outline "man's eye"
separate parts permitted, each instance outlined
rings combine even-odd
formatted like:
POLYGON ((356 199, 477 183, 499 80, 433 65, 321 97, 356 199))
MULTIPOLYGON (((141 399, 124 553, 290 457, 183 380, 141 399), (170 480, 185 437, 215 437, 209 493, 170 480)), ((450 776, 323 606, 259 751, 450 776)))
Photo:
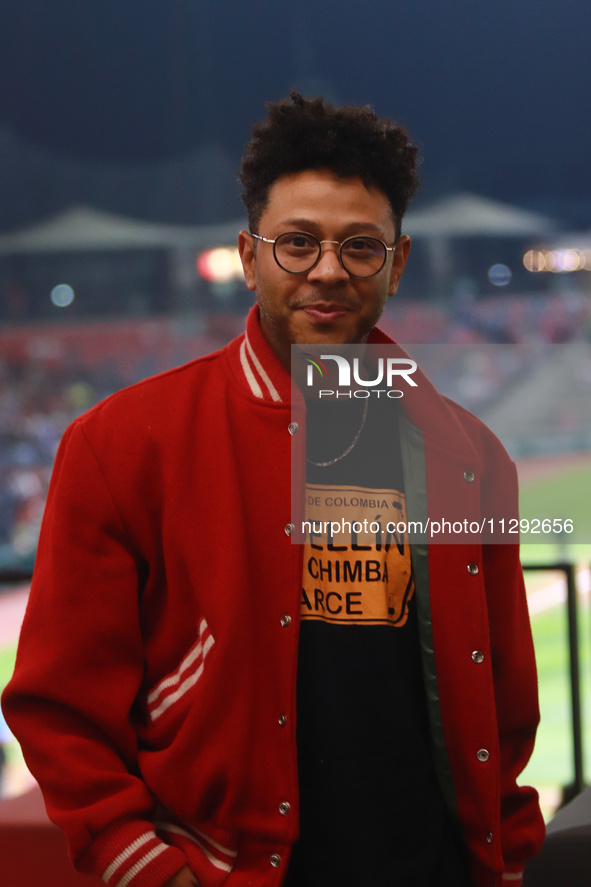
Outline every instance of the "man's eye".
POLYGON ((316 249, 317 245, 314 239, 302 233, 295 232, 284 235, 281 239, 281 244, 291 249, 303 250, 312 249, 316 249))
POLYGON ((347 252, 354 253, 364 253, 371 254, 375 252, 378 245, 376 241, 371 238, 357 237, 347 241, 344 247, 347 252))

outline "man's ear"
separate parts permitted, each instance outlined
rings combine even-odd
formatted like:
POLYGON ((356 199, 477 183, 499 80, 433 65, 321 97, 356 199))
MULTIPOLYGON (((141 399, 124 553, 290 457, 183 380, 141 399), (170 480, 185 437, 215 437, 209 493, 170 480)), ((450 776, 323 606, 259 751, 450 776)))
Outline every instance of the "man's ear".
POLYGON ((393 262, 389 284, 388 295, 389 297, 393 296, 396 292, 410 252, 411 242, 409 235, 402 235, 397 242, 395 249, 393 262))
POLYGON ((249 290, 253 291, 256 289, 255 278, 255 263, 254 240, 250 233, 243 229, 240 232, 238 238, 238 248, 246 284, 249 290))

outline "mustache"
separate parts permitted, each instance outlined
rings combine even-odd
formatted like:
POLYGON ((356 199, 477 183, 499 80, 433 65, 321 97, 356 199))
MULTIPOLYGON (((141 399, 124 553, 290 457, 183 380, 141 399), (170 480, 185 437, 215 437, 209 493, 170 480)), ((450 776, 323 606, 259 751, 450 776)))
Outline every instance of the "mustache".
POLYGON ((313 294, 315 295, 306 296, 295 299, 291 302, 290 307, 296 309, 304 309, 309 307, 322 306, 328 306, 335 309, 346 310, 355 310, 359 309, 361 304, 358 300, 347 297, 340 296, 336 297, 331 294, 313 294))

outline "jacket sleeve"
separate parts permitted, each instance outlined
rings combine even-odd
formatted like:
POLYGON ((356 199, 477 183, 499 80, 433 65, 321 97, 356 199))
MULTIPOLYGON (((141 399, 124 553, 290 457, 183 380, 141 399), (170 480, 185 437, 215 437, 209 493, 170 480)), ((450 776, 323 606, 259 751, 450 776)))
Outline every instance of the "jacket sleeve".
POLYGON ((2 698, 8 724, 21 743, 28 766, 41 785, 50 818, 65 830, 73 863, 82 871, 100 875, 110 887, 122 883, 135 887, 160 887, 186 863, 184 852, 161 841, 153 829, 154 802, 137 769, 137 740, 130 715, 143 677, 143 651, 138 602, 145 562, 133 545, 80 421, 65 433, 54 468, 39 545, 33 583, 18 650, 15 673, 2 698))
MULTIPOLYGON (((518 784, 518 779, 533 751, 536 731, 539 721, 538 692, 534 649, 518 545, 517 535, 513 544, 491 544, 484 547, 483 553, 485 565, 495 700, 497 715, 501 761, 500 771, 501 837, 505 870, 504 883, 518 886, 521 882, 524 862, 539 851, 545 831, 536 791, 533 787, 518 784)), ((504 499, 504 514, 518 515, 516 470, 514 464, 507 462, 505 468, 495 477, 496 489, 504 499)))

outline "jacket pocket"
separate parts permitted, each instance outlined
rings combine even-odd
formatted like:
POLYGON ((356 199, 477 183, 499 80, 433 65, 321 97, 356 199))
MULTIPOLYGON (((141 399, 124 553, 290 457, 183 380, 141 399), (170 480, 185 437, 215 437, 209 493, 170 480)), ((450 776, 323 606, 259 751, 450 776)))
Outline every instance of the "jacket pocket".
POLYGON ((195 686, 203 674, 205 661, 215 642, 205 618, 200 622, 198 639, 190 649, 176 669, 158 682, 149 692, 147 696, 147 710, 150 721, 154 722, 195 686))

